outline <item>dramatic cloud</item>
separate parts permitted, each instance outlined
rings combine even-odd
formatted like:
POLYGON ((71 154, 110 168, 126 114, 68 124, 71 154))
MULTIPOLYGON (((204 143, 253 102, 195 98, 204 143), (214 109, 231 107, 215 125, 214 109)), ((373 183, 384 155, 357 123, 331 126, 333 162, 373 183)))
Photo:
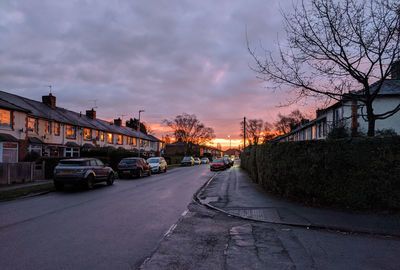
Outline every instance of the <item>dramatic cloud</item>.
POLYGON ((243 116, 273 121, 280 108, 275 107, 287 99, 283 94, 266 91, 265 84, 259 81, 248 66, 253 62, 247 51, 246 31, 250 42, 272 49, 276 44, 277 35, 282 32, 280 8, 285 9, 291 5, 291 1, 266 0, 236 1, 231 0, 217 1, 206 0, 200 1, 89 1, 58 1, 48 0, 36 1, 2 0, 0 6, 0 89, 37 100, 48 93, 47 85, 52 85, 58 105, 76 111, 84 111, 94 106, 96 100, 98 116, 105 119, 111 119, 123 115, 125 119, 136 116, 139 109, 147 110, 142 116, 145 121, 154 125, 156 131, 164 130, 160 125, 162 120, 184 112, 197 115, 201 121, 214 128, 218 138, 226 138, 229 134, 234 140, 239 138, 239 123, 243 116))

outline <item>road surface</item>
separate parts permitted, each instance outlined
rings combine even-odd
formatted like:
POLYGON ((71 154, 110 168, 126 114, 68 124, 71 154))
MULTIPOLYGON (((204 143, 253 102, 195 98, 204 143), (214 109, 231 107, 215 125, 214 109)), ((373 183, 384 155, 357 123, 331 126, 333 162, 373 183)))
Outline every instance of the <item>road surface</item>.
POLYGON ((177 168, 166 173, 132 180, 117 180, 114 185, 110 187, 100 184, 90 191, 71 189, 61 192, 54 192, 41 196, 0 203, 0 269, 135 269, 153 252, 165 233, 177 222, 191 200, 193 195, 214 173, 210 172, 208 164, 193 167, 177 168))

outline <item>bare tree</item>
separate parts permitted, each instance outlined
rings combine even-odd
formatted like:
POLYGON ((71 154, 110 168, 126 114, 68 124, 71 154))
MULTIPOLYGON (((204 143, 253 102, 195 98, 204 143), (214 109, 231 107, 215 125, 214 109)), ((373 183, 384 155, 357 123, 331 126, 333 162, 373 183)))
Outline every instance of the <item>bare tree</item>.
POLYGON ((262 133, 263 144, 269 141, 270 141, 277 136, 278 136, 278 132, 275 130, 274 125, 266 121, 264 123, 264 127, 262 133))
POLYGON ((171 137, 167 134, 161 139, 163 140, 165 144, 170 144, 171 142, 171 137))
POLYGON ((194 114, 191 115, 186 113, 180 114, 182 115, 177 115, 174 119, 170 120, 167 119, 163 120, 163 123, 172 129, 175 139, 186 143, 189 145, 195 144, 202 145, 206 143, 211 141, 215 137, 214 130, 211 128, 206 126, 200 122, 194 114))
MULTIPOLYGON (((248 119, 246 122, 246 138, 248 141, 250 145, 257 145, 260 141, 263 125, 263 120, 259 119, 248 119)), ((244 121, 241 121, 241 129, 242 133, 241 135, 243 138, 244 130, 244 121)))
POLYGON ((300 126, 300 125, 305 123, 309 121, 308 120, 299 110, 294 110, 288 115, 283 115, 279 113, 278 116, 279 119, 274 123, 275 129, 281 134, 286 134, 300 126))
POLYGON ((373 103, 389 76, 400 55, 399 39, 400 35, 400 8, 398 0, 302 0, 299 5, 294 5, 294 11, 290 13, 283 13, 287 39, 287 43, 279 46, 279 57, 274 57, 271 52, 266 51, 264 57, 259 57, 254 49, 248 48, 256 63, 254 69, 262 79, 274 82, 279 87, 286 86, 296 91, 298 99, 311 96, 316 97, 327 97, 331 99, 340 100, 344 98, 351 99, 362 105, 363 111, 362 116, 368 123, 368 136, 373 136, 375 132, 375 120, 388 118, 400 110, 400 103, 382 113, 374 113, 373 103))

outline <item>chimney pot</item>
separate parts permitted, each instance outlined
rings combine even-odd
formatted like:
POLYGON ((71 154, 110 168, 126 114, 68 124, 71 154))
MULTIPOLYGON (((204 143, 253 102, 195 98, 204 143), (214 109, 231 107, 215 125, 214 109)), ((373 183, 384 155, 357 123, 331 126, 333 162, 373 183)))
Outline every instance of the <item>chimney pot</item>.
POLYGON ((117 118, 119 119, 114 119, 114 125, 119 126, 123 125, 122 124, 122 122, 121 118, 117 118))
POLYGON ((393 63, 390 71, 391 79, 400 79, 400 60, 398 60, 394 62, 393 63))
POLYGON ((55 108, 56 106, 56 97, 54 96, 51 93, 47 96, 42 96, 42 102, 47 105, 51 107, 51 108, 55 108))
POLYGON ((93 108, 90 110, 86 110, 86 116, 92 119, 96 119, 96 112, 93 108))

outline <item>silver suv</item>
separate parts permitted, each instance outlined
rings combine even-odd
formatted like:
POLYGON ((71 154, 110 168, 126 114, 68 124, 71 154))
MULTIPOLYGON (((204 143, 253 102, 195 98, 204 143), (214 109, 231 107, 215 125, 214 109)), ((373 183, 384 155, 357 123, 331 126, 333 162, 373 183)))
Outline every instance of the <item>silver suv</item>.
POLYGON ((61 160, 54 170, 54 185, 57 190, 62 190, 65 184, 69 184, 78 185, 85 187, 92 190, 94 183, 106 181, 107 185, 112 185, 114 182, 114 172, 111 168, 107 166, 100 160, 93 158, 81 158, 79 159, 69 159, 61 160))

